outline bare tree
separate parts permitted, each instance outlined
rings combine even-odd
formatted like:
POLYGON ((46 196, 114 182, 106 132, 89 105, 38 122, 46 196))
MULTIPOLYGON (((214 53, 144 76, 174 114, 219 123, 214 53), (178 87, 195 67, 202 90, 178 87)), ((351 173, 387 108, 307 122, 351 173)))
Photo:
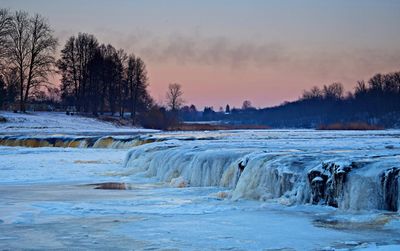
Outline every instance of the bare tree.
POLYGON ((117 102, 119 107, 119 111, 120 117, 124 117, 125 99, 126 99, 127 85, 125 77, 124 79, 124 74, 126 71, 126 66, 128 57, 126 52, 122 49, 120 49, 116 52, 114 61, 115 67, 115 71, 114 71, 117 90, 117 102))
POLYGON ((88 98, 89 92, 89 63, 93 58, 99 47, 97 39, 92 35, 84 33, 79 33, 77 37, 73 36, 69 38, 61 52, 61 57, 57 62, 57 66, 62 77, 61 81, 62 83, 62 96, 64 100, 70 100, 69 105, 75 105, 78 111, 88 110, 90 98, 88 98))
POLYGON ((29 55, 29 20, 28 13, 19 11, 13 15, 11 25, 10 34, 10 44, 7 51, 8 57, 12 65, 17 69, 19 81, 19 89, 20 109, 25 111, 24 101, 23 99, 24 95, 25 83, 27 68, 27 62, 29 55))
POLYGON ((340 83, 332 83, 332 84, 328 86, 324 85, 323 90, 323 92, 325 99, 336 100, 342 99, 344 95, 344 88, 342 84, 340 83))
POLYGON ((9 14, 7 9, 0 9, 0 75, 4 75, 3 71, 6 66, 6 62, 5 62, 8 43, 8 38, 10 30, 11 20, 11 18, 9 14))
POLYGON ((92 35, 84 33, 79 33, 75 43, 76 48, 76 52, 78 56, 78 62, 77 60, 79 72, 79 87, 78 94, 79 92, 78 105, 78 111, 82 111, 87 112, 89 111, 90 101, 89 97, 90 91, 90 87, 89 78, 90 80, 89 64, 93 59, 97 51, 98 46, 98 42, 96 38, 92 35))
POLYGON ((11 19, 9 13, 7 9, 0 9, 0 41, 2 42, 0 45, 3 46, 5 45, 9 31, 11 19))
POLYGON ((311 88, 312 89, 308 91, 304 91, 303 94, 302 98, 303 100, 316 99, 321 99, 323 96, 323 92, 316 86, 315 86, 311 88))
POLYGON ((140 100, 142 104, 145 103, 148 96, 146 89, 148 85, 148 79, 145 64, 142 59, 131 54, 128 58, 128 63, 126 71, 126 77, 128 85, 129 91, 129 99, 132 122, 135 125, 136 114, 138 110, 138 105, 140 100))
POLYGON ((175 112, 183 105, 184 101, 182 98, 183 94, 182 88, 180 84, 176 83, 171 83, 173 84, 169 84, 167 94, 167 104, 171 111, 175 112))
POLYGON ((362 81, 357 81, 357 84, 355 88, 354 94, 357 96, 357 95, 361 95, 365 93, 366 93, 368 88, 367 87, 364 80, 360 80, 362 81))
POLYGON ((227 114, 231 114, 229 113, 231 112, 229 104, 227 104, 225 109, 225 113, 227 114))
POLYGON ((25 105, 32 91, 33 90, 38 88, 45 83, 48 83, 48 75, 52 70, 55 60, 54 55, 57 44, 57 40, 54 38, 53 33, 46 19, 37 14, 30 18, 27 12, 18 11, 11 17, 11 24, 9 36, 8 56, 10 63, 18 69, 19 81, 19 92, 20 110, 24 112, 26 108, 25 105))
POLYGON ((28 75, 27 82, 24 99, 24 104, 28 99, 30 91, 34 88, 38 88, 42 83, 48 83, 48 74, 54 70, 53 68, 55 61, 54 55, 58 43, 56 38, 53 35, 53 31, 48 24, 46 19, 41 16, 37 14, 30 19, 30 42, 29 55, 30 59, 28 65, 28 75))
POLYGON ((67 41, 64 47, 61 51, 61 58, 57 62, 58 73, 60 73, 62 78, 61 79, 61 86, 62 98, 69 101, 67 105, 76 105, 80 95, 79 90, 80 81, 79 74, 79 69, 78 58, 76 50, 76 38, 72 35, 67 41))
POLYGON ((135 123, 134 120, 135 114, 134 116, 135 106, 135 95, 136 97, 135 91, 136 87, 135 82, 136 76, 135 78, 135 73, 136 57, 132 54, 131 53, 128 57, 126 71, 125 75, 127 84, 128 85, 129 99, 129 108, 131 115, 133 125, 135 123))
POLYGON ((117 50, 113 46, 109 44, 109 45, 105 46, 105 50, 104 55, 105 59, 104 74, 104 80, 105 87, 107 91, 106 96, 108 101, 109 109, 113 116, 116 111, 117 104, 118 98, 118 87, 116 83, 120 81, 121 73, 118 69, 119 63, 118 64, 117 50))

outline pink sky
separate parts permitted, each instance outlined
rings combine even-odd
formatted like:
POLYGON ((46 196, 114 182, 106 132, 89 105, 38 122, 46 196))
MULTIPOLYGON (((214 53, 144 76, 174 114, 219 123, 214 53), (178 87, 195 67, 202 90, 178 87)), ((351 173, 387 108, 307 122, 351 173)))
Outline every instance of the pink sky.
POLYGON ((256 108, 275 105, 298 98, 304 90, 316 85, 320 86, 334 82, 342 82, 348 91, 352 90, 357 80, 368 80, 374 73, 400 71, 400 0, 370 0, 356 1, 340 0, 332 1, 310 0, 299 1, 259 0, 236 1, 230 0, 206 0, 198 1, 176 0, 137 0, 133 1, 81 0, 0 0, 0 6, 16 10, 25 10, 32 13, 38 13, 48 18, 60 42, 60 51, 67 38, 80 32, 86 32, 95 35, 101 43, 110 43, 117 48, 122 48, 143 58, 147 66, 150 82, 150 92, 157 102, 163 102, 168 84, 176 82, 183 86, 184 98, 189 105, 194 104, 200 108, 213 105, 215 109, 228 104, 239 108, 244 100, 250 100, 256 108))

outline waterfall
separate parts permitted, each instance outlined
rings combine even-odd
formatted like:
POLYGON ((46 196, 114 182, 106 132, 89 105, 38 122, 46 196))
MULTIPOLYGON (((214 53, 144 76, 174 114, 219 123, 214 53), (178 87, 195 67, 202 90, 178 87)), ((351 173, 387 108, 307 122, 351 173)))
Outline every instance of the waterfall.
POLYGON ((87 136, 83 137, 77 136, 42 136, 44 137, 37 136, 33 137, 23 136, 2 136, 0 139, 0 145, 5 146, 37 147, 61 147, 84 148, 110 148, 125 149, 140 145, 149 143, 157 141, 161 141, 164 139, 156 139, 151 137, 145 136, 131 136, 127 137, 107 136, 87 136))
POLYGON ((230 189, 229 198, 236 200, 240 199, 269 200, 274 200, 287 205, 302 204, 315 204, 331 206, 346 210, 380 210, 399 211, 399 169, 391 167, 398 163, 397 156, 366 158, 364 152, 354 156, 347 154, 338 154, 333 156, 331 152, 311 151, 278 151, 254 149, 240 146, 230 146, 216 143, 200 144, 195 141, 190 143, 177 140, 169 140, 135 147, 128 152, 125 162, 125 167, 130 169, 135 174, 139 174, 149 177, 155 177, 160 180, 178 186, 220 186, 230 189))

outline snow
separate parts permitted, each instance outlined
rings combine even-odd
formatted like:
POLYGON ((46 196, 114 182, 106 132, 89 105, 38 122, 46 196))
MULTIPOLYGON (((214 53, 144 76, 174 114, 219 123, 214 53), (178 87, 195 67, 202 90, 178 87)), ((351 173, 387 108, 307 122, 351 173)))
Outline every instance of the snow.
POLYGON ((95 181, 102 182, 114 180, 113 173, 127 170, 122 168, 123 159, 126 153, 125 151, 116 149, 109 150, 107 149, 87 149, 83 152, 81 149, 69 148, 52 148, 48 147, 38 148, 6 147, 0 147, 0 159, 2 160, 0 172, 0 184, 10 184, 63 183, 73 181, 82 183, 95 181))
POLYGON ((149 132, 153 132, 156 130, 152 130, 122 126, 118 127, 111 123, 100 121, 94 118, 90 118, 77 115, 69 116, 64 113, 58 112, 44 112, 20 113, 4 112, 0 112, 0 116, 5 117, 8 121, 5 123, 0 123, 0 134, 27 134, 31 135, 40 134, 74 134, 72 135, 80 134, 84 135, 100 133, 106 133, 110 134, 115 133, 128 133, 149 132))
POLYGON ((400 245, 391 245, 379 246, 373 244, 369 245, 366 245, 362 246, 358 249, 355 250, 365 250, 363 251, 372 250, 389 251, 396 251, 400 249, 400 245))
POLYGON ((321 182, 324 180, 320 177, 317 177, 313 179, 312 182, 312 183, 317 182, 321 182))
MULTIPOLYGON (((398 212, 383 209, 381 178, 388 168, 397 167, 400 159, 400 130, 351 132, 300 130, 261 130, 257 131, 168 132, 154 132, 150 135, 141 135, 145 139, 152 139, 129 149, 121 149, 114 143, 108 148, 98 148, 100 143, 92 145, 88 148, 24 147, 0 147, 0 249, 101 249, 137 250, 168 249, 191 250, 219 250, 223 249, 242 250, 288 249, 301 250, 399 250, 400 216, 398 212), (310 180, 320 184, 326 180, 339 182, 342 175, 347 175, 343 188, 338 183, 338 208, 319 203, 312 204, 311 196, 312 192, 308 179, 311 171, 321 173, 310 180), (96 184, 114 182, 124 184, 125 190, 113 190, 95 189, 96 184), (334 169, 334 175, 323 166, 334 169)), ((20 137, 45 137, 34 131, 33 135, 19 130, 20 137)), ((119 135, 123 140, 131 135, 119 135)))

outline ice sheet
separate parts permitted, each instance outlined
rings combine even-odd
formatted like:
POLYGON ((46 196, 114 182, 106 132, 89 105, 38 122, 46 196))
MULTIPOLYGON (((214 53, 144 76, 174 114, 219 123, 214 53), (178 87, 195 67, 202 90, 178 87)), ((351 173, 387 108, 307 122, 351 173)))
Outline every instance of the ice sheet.
MULTIPOLYGON (((399 213, 377 208, 375 199, 383 195, 367 189, 379 185, 382 172, 397 165, 400 152, 399 131, 365 132, 320 132, 308 130, 196 132, 155 133, 151 136, 165 141, 145 144, 131 149, 61 148, 49 148, 0 147, 0 249, 65 249, 69 248, 139 250, 159 249, 204 250, 266 250, 270 249, 319 250, 398 250, 400 237, 399 213), (337 208, 320 203, 312 204, 306 194, 310 192, 306 178, 311 170, 323 172, 321 163, 335 163, 337 173, 341 175, 351 162, 356 162, 359 166, 350 171, 345 184, 346 197, 340 198, 342 204, 337 208), (127 190, 110 190, 94 189, 97 183, 104 182, 124 183, 127 190)), ((313 178, 314 182, 321 182, 325 178, 313 178)))

